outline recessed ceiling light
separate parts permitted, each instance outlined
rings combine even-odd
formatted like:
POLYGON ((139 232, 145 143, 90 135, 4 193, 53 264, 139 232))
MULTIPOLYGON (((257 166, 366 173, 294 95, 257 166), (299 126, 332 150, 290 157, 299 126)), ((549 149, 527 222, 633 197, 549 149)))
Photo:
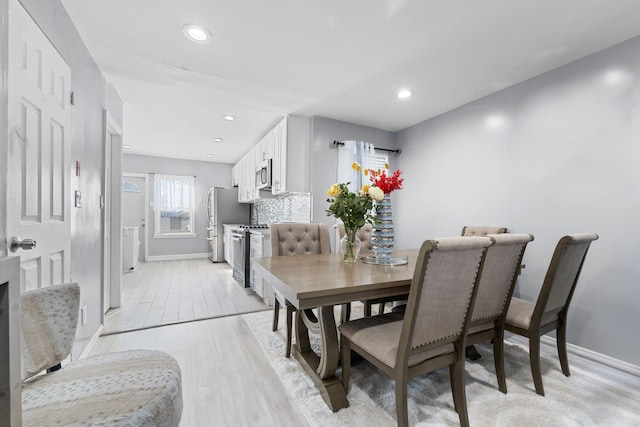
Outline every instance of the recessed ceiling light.
POLYGON ((412 92, 409 90, 403 89, 398 92, 397 97, 403 99, 412 96, 412 92))
POLYGON ((230 121, 236 120, 235 119, 235 117, 231 115, 224 115, 222 116, 225 120, 230 121))
POLYGON ((211 158, 216 156, 214 155, 216 154, 212 154, 210 153, 206 155, 211 158))
POLYGON ((123 145, 123 148, 126 149, 130 149, 133 147, 130 145, 123 145))
POLYGON ((203 27, 194 24, 190 24, 183 27, 183 32, 186 37, 190 40, 196 43, 202 43, 202 44, 210 42, 212 37, 211 33, 203 27))
POLYGON ((212 139, 214 140, 212 141, 217 142, 222 142, 223 140, 223 138, 217 137, 212 139))

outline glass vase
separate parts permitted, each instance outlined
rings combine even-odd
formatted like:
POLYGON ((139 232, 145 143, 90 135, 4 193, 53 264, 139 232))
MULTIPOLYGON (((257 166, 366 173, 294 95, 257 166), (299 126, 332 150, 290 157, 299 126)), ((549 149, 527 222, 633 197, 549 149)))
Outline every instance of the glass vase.
POLYGON ((356 263, 359 253, 361 249, 361 242, 356 234, 358 230, 351 230, 345 228, 345 234, 340 241, 340 252, 343 257, 343 261, 347 263, 356 263))
POLYGON ((390 193, 387 193, 381 202, 375 203, 376 215, 377 221, 373 224, 372 240, 373 252, 377 262, 382 263, 388 263, 390 262, 395 240, 393 218, 392 206, 390 197, 390 193))

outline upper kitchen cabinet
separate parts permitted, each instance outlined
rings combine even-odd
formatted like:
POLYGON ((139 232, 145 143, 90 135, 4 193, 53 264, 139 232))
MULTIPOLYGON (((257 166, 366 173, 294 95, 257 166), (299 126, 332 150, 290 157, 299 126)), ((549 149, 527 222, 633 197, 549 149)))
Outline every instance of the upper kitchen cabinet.
POLYGON ((259 192, 256 187, 255 182, 255 170, 257 151, 255 147, 251 151, 244 156, 232 169, 232 176, 236 179, 238 190, 238 201, 242 203, 248 203, 257 200, 259 197, 259 192))
POLYGON ((271 131, 273 139, 272 186, 272 194, 276 195, 291 192, 309 192, 309 187, 308 179, 309 175, 308 165, 309 141, 309 119, 296 116, 287 116, 271 131))

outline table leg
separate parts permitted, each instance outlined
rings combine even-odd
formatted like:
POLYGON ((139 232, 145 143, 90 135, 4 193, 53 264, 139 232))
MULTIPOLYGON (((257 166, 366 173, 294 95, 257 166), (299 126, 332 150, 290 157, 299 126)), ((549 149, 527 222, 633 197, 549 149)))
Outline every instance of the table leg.
POLYGON ((338 365, 339 357, 339 349, 337 331, 334 314, 333 306, 318 307, 318 323, 314 323, 309 314, 302 310, 296 311, 296 344, 294 348, 294 355, 314 381, 320 391, 321 395, 331 410, 335 412, 338 410, 349 406, 345 391, 340 380, 335 376, 338 365), (319 331, 321 339, 320 357, 312 350, 309 341, 309 335, 310 329, 319 331))

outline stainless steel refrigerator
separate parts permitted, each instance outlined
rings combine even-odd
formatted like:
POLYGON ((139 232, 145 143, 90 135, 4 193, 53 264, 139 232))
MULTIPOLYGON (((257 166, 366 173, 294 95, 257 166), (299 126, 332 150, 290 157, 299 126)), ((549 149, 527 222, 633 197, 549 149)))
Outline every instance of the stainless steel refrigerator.
POLYGON ((224 262, 223 224, 250 224, 250 205, 238 203, 238 196, 237 189, 227 189, 215 187, 210 187, 208 194, 207 209, 208 221, 208 225, 207 229, 209 234, 208 238, 210 245, 210 259, 214 262, 224 262))

